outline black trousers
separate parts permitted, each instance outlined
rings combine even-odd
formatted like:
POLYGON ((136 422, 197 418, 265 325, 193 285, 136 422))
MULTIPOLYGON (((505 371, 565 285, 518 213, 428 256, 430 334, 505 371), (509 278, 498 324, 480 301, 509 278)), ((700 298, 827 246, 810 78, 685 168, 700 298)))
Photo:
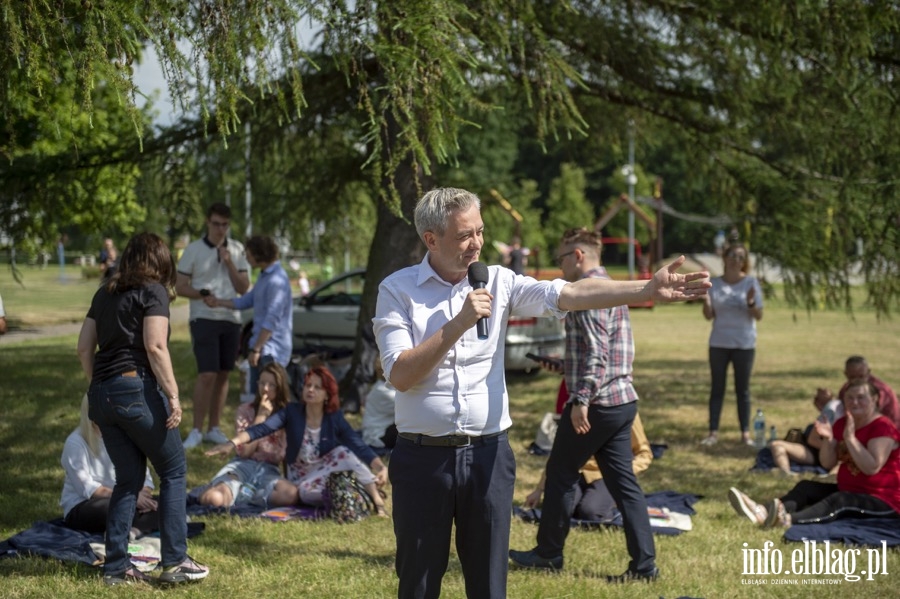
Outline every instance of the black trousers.
POLYGON ((735 393, 737 400, 737 409, 740 427, 742 432, 748 432, 750 425, 751 399, 750 392, 750 378, 755 357, 755 349, 733 349, 714 347, 709 347, 709 358, 711 377, 711 390, 709 402, 709 431, 718 431, 724 400, 727 378, 727 371, 729 362, 733 365, 734 375, 735 393))
POLYGON ((465 580, 467 598, 502 599, 506 597, 509 537, 515 476, 515 458, 504 433, 470 446, 457 448, 420 446, 400 436, 392 453, 389 475, 392 484, 393 516, 396 541, 396 568, 399 579, 398 598, 403 599, 435 599, 440 596, 442 578, 448 566, 452 526, 456 524, 456 547, 465 580))
MULTIPOLYGON (((74 506, 65 517, 65 523, 69 528, 94 533, 104 533, 106 529, 110 498, 106 497, 88 499, 74 506)), ((136 511, 133 521, 132 526, 145 534, 159 529, 159 515, 157 511, 142 513, 136 511)))
POLYGON ((839 491, 837 484, 806 480, 802 480, 781 498, 786 510, 791 516, 791 524, 802 524, 832 521, 843 516, 859 516, 863 515, 885 517, 898 515, 886 502, 871 495, 839 491))
POLYGON ((536 551, 541 557, 552 558, 562 555, 575 507, 576 488, 581 477, 579 470, 591 455, 595 457, 607 488, 622 513, 627 549, 630 556, 629 572, 649 573, 655 568, 655 547, 644 494, 633 471, 633 453, 631 445, 631 427, 637 411, 636 401, 625 405, 610 407, 591 405, 588 409, 588 417, 591 428, 587 434, 576 434, 571 421, 571 405, 566 406, 561 417, 551 453, 548 459, 544 499, 538 534, 536 551))

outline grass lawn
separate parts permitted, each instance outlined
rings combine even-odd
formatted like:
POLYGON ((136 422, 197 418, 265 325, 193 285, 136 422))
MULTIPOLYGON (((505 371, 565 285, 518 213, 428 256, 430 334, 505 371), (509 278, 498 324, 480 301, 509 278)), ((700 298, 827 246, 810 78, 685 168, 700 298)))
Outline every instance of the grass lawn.
MULTIPOLYGON (((667 442, 669 449, 641 478, 645 492, 668 490, 700 494, 693 530, 678 537, 656 536, 658 561, 664 577, 652 586, 633 585, 611 588, 599 579, 605 574, 622 572, 628 562, 621 530, 573 531, 567 541, 565 571, 557 575, 510 570, 510 598, 677 597, 897 597, 900 555, 888 551, 887 573, 873 580, 829 585, 775 585, 773 576, 752 578, 767 581, 764 590, 742 583, 743 547, 758 549, 769 539, 790 564, 790 552, 803 546, 783 543, 779 532, 759 530, 734 514, 726 499, 727 488, 733 484, 762 499, 785 491, 794 483, 773 474, 751 474, 753 450, 740 445, 731 387, 723 414, 719 445, 707 450, 697 445, 707 429, 708 370, 706 353, 709 327, 696 304, 665 306, 632 312, 637 348, 635 375, 644 425, 652 442, 667 442)), ((189 597, 394 597, 393 536, 391 522, 376 518, 354 525, 297 522, 279 523, 211 516, 205 533, 190 541, 190 554, 213 568, 210 577, 202 583, 168 591, 169 595, 189 597)), ((75 427, 85 383, 74 352, 75 336, 11 344, 0 341, 0 401, 4 414, 0 427, 2 491, 0 495, 0 539, 5 539, 39 521, 58 517, 62 472, 58 459, 66 436, 75 427)), ((783 436, 788 428, 805 426, 814 416, 811 400, 815 387, 840 385, 844 358, 857 353, 868 356, 874 372, 898 388, 900 376, 895 367, 900 348, 897 325, 860 309, 853 320, 841 312, 798 313, 772 300, 761 324, 752 388, 754 402, 783 436)), ((141 596, 161 592, 154 589, 104 588, 96 570, 37 558, 0 560, 1 597, 108 597, 141 596)), ((518 462, 517 504, 521 502, 537 480, 545 459, 526 453, 543 412, 552 410, 559 378, 548 374, 509 377, 510 401, 514 424, 509 434, 518 462)), ((81 319, 96 282, 56 284, 25 278, 30 292, 11 290, 9 272, 0 273, 0 290, 7 305, 29 305, 42 314, 72 313, 69 319, 81 319)), ((172 327, 171 353, 187 411, 196 370, 185 325, 172 327)), ((189 487, 206 482, 223 462, 196 449, 188 451, 189 487)), ((444 598, 465 597, 458 559, 452 554, 443 589, 444 598)), ((511 547, 524 550, 534 545, 536 526, 514 521, 511 528, 511 547)), ((237 400, 235 375, 226 419, 232 422, 237 400)), ((865 551, 856 570, 865 569, 865 551)))
POLYGON ((99 278, 87 279, 82 277, 80 268, 73 266, 67 266, 61 279, 58 266, 49 266, 45 269, 26 266, 19 267, 22 277, 21 282, 16 282, 8 265, 1 265, 0 270, 0 290, 10 329, 29 329, 39 325, 51 325, 82 321, 92 298, 100 282, 99 278))

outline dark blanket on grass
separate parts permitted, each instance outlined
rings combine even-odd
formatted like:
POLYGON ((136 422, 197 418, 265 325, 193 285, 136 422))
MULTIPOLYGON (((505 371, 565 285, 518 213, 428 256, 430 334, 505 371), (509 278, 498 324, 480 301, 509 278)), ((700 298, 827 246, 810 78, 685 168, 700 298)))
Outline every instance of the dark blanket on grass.
MULTIPOLYGON (((775 465, 771 450, 768 446, 759 450, 754 464, 749 471, 758 472, 767 472, 775 468, 775 465)), ((795 473, 813 473, 821 475, 828 474, 828 471, 820 466, 810 465, 802 465, 791 462, 790 467, 791 471, 795 473)))
POLYGON ((823 541, 841 542, 847 545, 851 545, 881 547, 884 540, 887 547, 893 547, 900 546, 900 517, 884 518, 879 517, 875 518, 855 517, 853 518, 843 518, 826 523, 792 525, 784 534, 785 540, 794 542, 813 541, 823 541))
MULTIPOLYGON (((91 548, 90 543, 104 544, 104 534, 93 534, 69 528, 64 525, 63 520, 60 518, 49 522, 39 521, 29 528, 0 543, 0 557, 27 556, 27 555, 48 557, 60 560, 77 562, 92 566, 100 565, 103 561, 91 548)), ((201 534, 205 528, 205 523, 188 523, 188 539, 201 534)))
MULTIPOLYGON (((697 495, 680 493, 673 491, 662 491, 645 495, 649 508, 669 509, 669 511, 691 516, 697 514, 692 505, 704 497, 697 495)), ((621 515, 617 510, 613 517, 607 520, 582 520, 574 518, 571 521, 572 526, 591 528, 603 526, 621 527, 623 524, 621 515)), ((541 509, 526 509, 519 507, 514 507, 513 514, 527 522, 540 522, 541 509)), ((677 535, 683 533, 681 529, 662 526, 652 525, 653 533, 667 535, 677 535)))

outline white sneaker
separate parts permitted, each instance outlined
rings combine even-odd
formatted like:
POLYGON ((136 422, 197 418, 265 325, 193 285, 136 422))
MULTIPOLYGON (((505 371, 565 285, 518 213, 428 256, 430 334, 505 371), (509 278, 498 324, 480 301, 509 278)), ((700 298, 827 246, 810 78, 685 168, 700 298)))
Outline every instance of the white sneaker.
POLYGON ((186 556, 183 562, 175 566, 164 567, 162 572, 158 578, 159 582, 164 583, 180 583, 201 580, 208 576, 210 568, 195 561, 191 557, 186 556))
POLYGON ((186 449, 190 449, 200 445, 203 439, 201 432, 197 429, 192 429, 188 436, 187 436, 183 442, 183 447, 186 449))
POLYGON ((763 526, 768 520, 769 513, 766 507, 758 504, 738 489, 731 487, 728 493, 729 502, 737 513, 746 517, 759 526, 763 526))
POLYGON ((224 435, 218 427, 212 427, 203 437, 203 441, 218 444, 228 443, 229 438, 224 435))

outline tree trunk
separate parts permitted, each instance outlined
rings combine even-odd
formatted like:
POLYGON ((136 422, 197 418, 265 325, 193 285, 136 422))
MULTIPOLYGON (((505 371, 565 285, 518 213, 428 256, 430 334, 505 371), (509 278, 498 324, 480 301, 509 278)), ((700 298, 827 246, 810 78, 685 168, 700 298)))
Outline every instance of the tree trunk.
POLYGON ((354 413, 359 412, 364 397, 374 377, 373 362, 378 351, 375 342, 372 320, 374 316, 379 284, 386 277, 397 270, 421 261, 425 251, 413 224, 413 213, 418 197, 434 186, 433 178, 426 174, 409 159, 395 173, 393 183, 400 197, 399 216, 383 197, 378 203, 376 230, 371 244, 357 330, 357 340, 350 369, 340 383, 340 394, 344 411, 354 413))

